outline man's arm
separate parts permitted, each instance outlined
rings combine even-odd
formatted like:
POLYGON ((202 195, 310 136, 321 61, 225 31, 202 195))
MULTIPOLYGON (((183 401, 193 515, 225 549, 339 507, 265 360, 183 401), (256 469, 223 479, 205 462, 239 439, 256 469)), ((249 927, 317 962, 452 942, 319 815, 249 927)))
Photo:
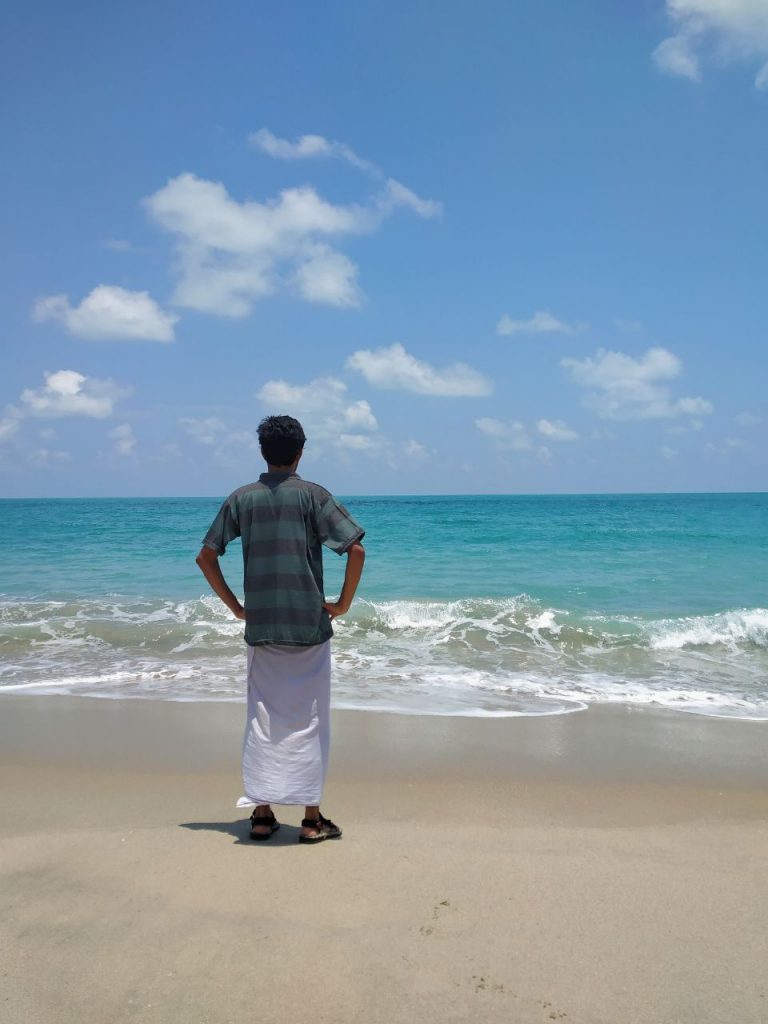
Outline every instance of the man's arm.
POLYGON ((340 597, 334 602, 325 602, 324 607, 332 619, 347 612, 351 605, 362 574, 365 557, 365 550, 360 542, 353 542, 346 551, 347 561, 344 581, 340 597))
POLYGON ((222 601, 238 619, 245 620, 244 608, 226 582, 222 573, 219 562, 219 556, 213 549, 203 546, 195 561, 213 590, 222 601))

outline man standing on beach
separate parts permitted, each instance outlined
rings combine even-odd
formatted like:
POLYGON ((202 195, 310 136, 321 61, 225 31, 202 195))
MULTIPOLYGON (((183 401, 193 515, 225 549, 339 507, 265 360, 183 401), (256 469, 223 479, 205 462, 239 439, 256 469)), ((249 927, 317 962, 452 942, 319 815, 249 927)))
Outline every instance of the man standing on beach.
POLYGON ((305 805, 299 843, 314 843, 341 836, 341 829, 319 812, 327 767, 330 731, 330 642, 333 618, 348 612, 362 574, 365 552, 360 542, 365 533, 338 501, 322 486, 303 480, 296 472, 306 440, 301 423, 289 416, 269 416, 260 423, 257 433, 267 468, 258 481, 239 488, 226 499, 205 538, 196 561, 214 591, 238 619, 244 620, 247 649, 247 716, 242 765, 245 794, 237 806, 256 806, 251 818, 251 839, 267 840, 279 827, 270 804, 305 805), (225 581, 218 561, 230 540, 241 536, 244 565, 244 605, 240 602, 225 581), (322 545, 348 557, 342 592, 337 601, 324 600, 322 545))

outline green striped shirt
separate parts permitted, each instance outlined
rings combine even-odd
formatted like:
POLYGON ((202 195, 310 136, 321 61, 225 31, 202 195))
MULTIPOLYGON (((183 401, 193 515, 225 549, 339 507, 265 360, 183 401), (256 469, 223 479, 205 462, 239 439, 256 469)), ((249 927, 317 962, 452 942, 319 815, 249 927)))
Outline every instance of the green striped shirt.
POLYGON ((231 539, 241 536, 244 567, 244 605, 246 616, 245 640, 249 645, 274 644, 305 646, 321 644, 333 635, 330 618, 324 607, 322 544, 341 555, 355 542, 362 539, 364 531, 329 491, 319 485, 302 479, 295 473, 262 473, 257 482, 239 488, 226 499, 202 543, 222 555, 231 539))

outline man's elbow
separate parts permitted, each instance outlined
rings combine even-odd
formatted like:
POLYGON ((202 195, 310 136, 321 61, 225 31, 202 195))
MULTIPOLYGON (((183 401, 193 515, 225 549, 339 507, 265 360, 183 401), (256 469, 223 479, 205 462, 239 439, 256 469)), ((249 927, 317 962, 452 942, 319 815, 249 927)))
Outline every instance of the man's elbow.
POLYGON ((205 567, 210 565, 217 560, 219 556, 213 549, 206 547, 202 547, 195 560, 197 565, 202 569, 205 567))

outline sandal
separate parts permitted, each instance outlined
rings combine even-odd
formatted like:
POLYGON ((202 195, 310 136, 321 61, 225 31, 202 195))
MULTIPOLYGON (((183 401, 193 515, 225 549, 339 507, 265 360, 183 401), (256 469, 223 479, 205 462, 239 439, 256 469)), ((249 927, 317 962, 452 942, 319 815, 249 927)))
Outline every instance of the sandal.
POLYGON ((271 838, 272 834, 280 828, 280 824, 277 821, 273 812, 267 815, 258 815, 254 812, 250 817, 251 827, 250 838, 255 841, 265 841, 271 838), (256 827, 270 827, 271 831, 263 833, 257 833, 252 830, 256 827))
POLYGON ((318 843, 328 839, 339 839, 342 835, 342 830, 334 823, 329 819, 325 819, 321 813, 317 819, 302 819, 302 828, 312 828, 317 830, 317 835, 311 836, 299 835, 299 843, 312 844, 318 843))

